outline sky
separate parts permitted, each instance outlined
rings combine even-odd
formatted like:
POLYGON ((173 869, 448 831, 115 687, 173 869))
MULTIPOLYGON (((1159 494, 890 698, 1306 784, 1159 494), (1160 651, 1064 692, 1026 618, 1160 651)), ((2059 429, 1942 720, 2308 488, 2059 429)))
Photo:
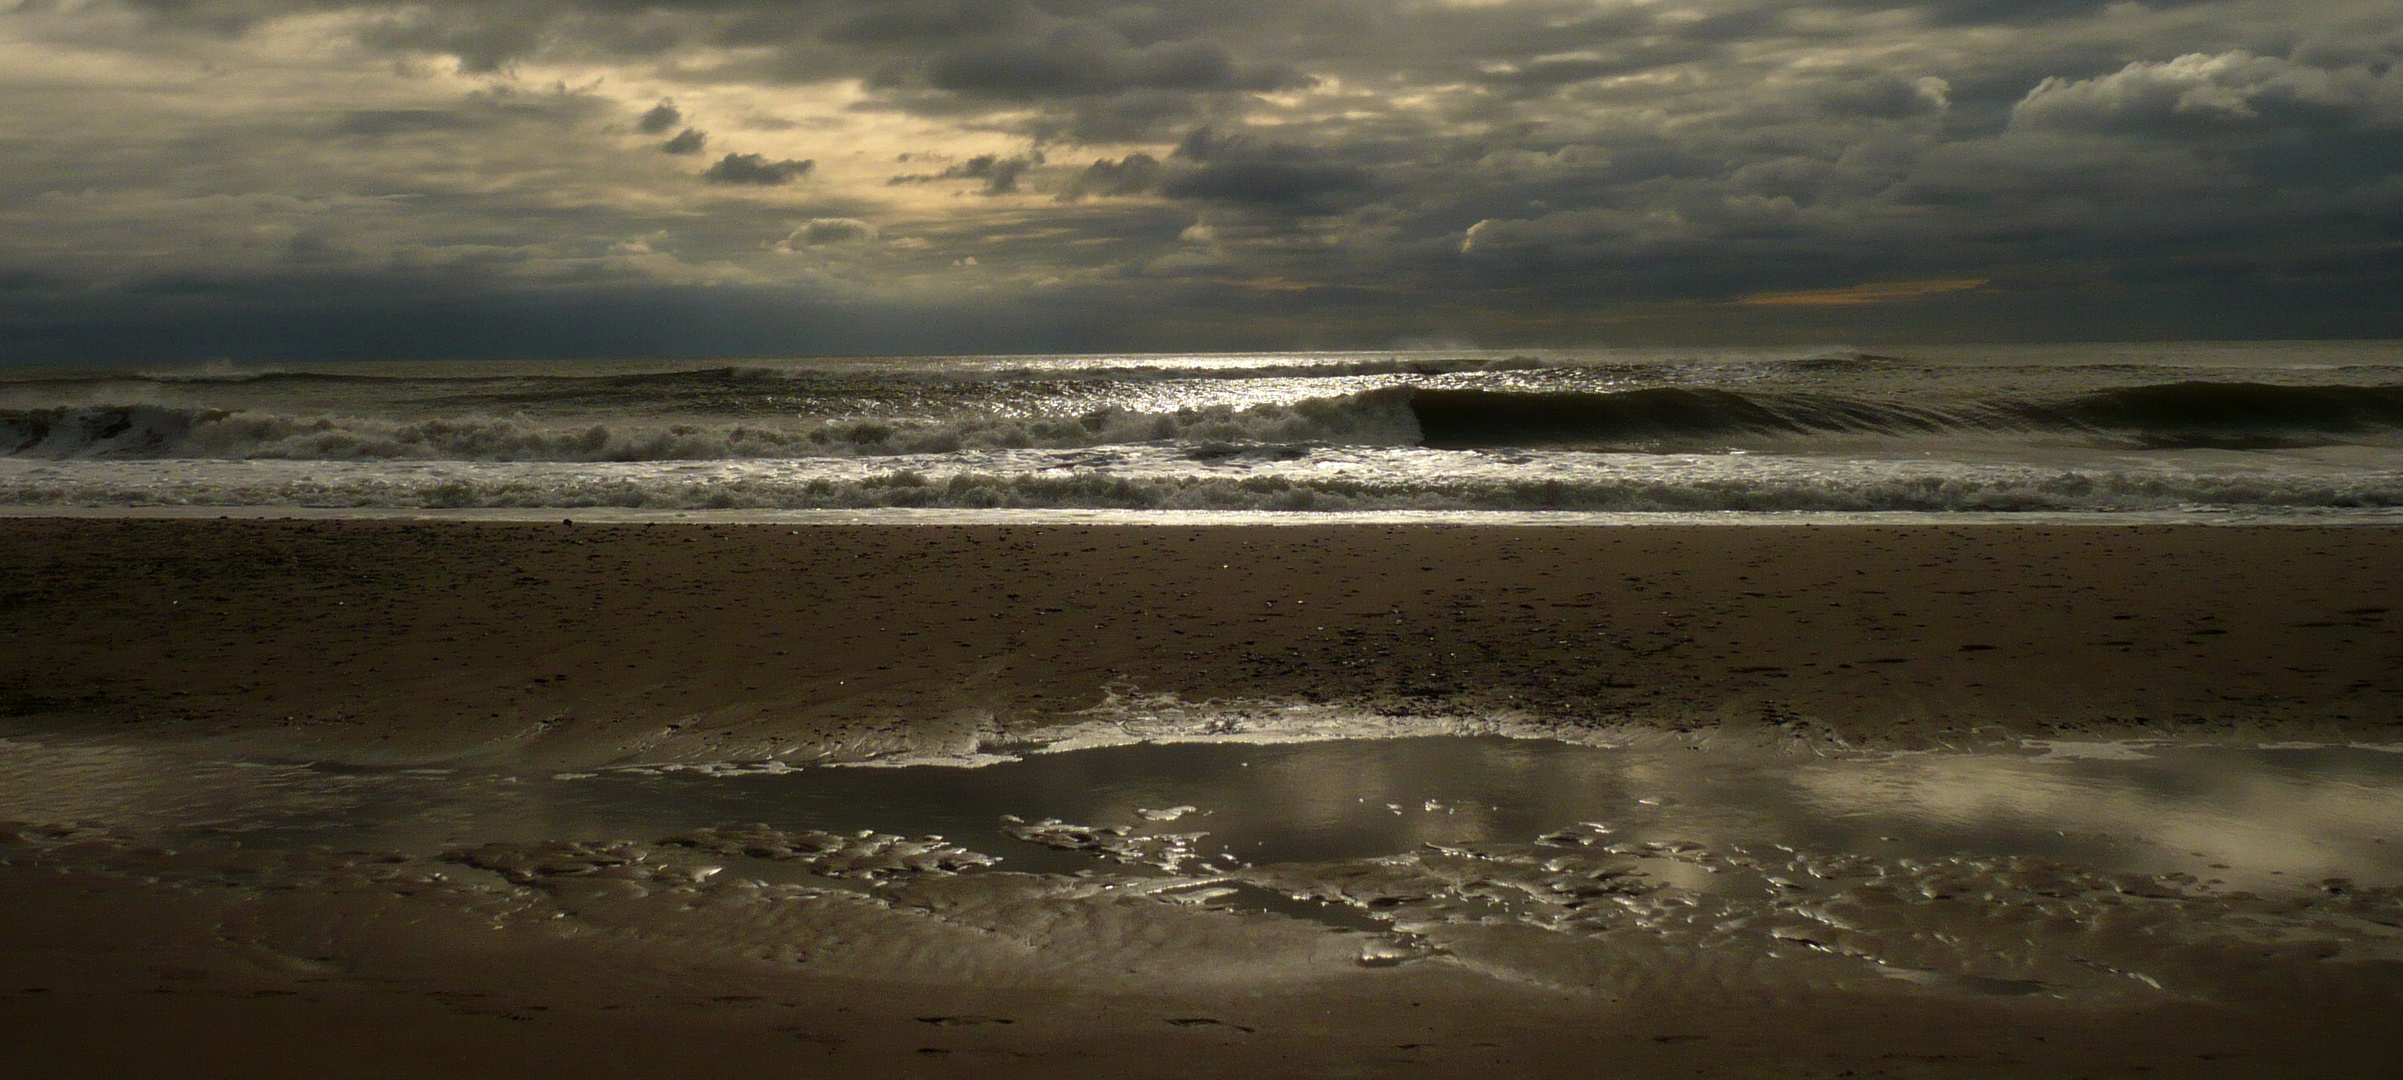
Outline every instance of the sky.
POLYGON ((597 357, 2243 338, 2403 337, 2403 17, 2392 0, 1834 0, 474 0, 0 0, 0 363, 597 357))

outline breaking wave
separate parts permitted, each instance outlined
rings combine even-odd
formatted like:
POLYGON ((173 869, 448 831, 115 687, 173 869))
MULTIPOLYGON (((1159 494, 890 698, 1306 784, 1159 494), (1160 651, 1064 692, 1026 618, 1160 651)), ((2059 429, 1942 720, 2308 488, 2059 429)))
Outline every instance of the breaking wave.
POLYGON ((1221 406, 1154 414, 1110 407, 1067 416, 1020 416, 980 413, 937 420, 829 418, 708 425, 630 420, 565 424, 520 416, 400 420, 351 417, 306 417, 155 406, 99 406, 0 411, 0 445, 11 456, 50 458, 145 458, 610 462, 828 457, 944 453, 984 449, 1069 448, 1142 443, 1411 445, 1420 437, 1404 389, 1243 409, 1221 406))
POLYGON ((406 419, 295 415, 154 405, 106 405, 0 410, 0 451, 18 457, 602 462, 846 457, 1138 444, 1423 446, 1440 449, 1563 448, 1628 451, 1691 450, 1756 440, 1805 451, 1812 436, 1939 438, 1959 434, 2049 433, 2076 436, 2105 447, 2277 449, 2392 437, 2403 430, 2403 387, 2184 382, 2105 389, 2051 400, 1981 399, 1938 401, 1676 387, 1570 392, 1396 387, 1252 408, 1224 405, 1159 412, 1104 408, 1068 415, 1026 415, 970 411, 938 419, 758 418, 736 423, 694 423, 631 419, 578 423, 514 415, 406 419))
POLYGON ((1757 458, 1666 458, 1647 466, 1618 458, 1594 469, 1550 468, 1545 472, 1428 473, 1400 467, 1348 473, 1309 459, 1230 470, 1166 461, 1080 461, 1088 455, 1053 454, 1051 468, 1028 461, 943 459, 685 463, 513 463, 32 461, 0 459, 0 503, 35 505, 714 509, 845 509, 890 508, 1346 511, 1363 510, 1673 512, 2061 512, 2219 509, 2373 511, 2403 508, 2403 473, 2385 471, 2313 476, 2260 472, 2205 473, 1902 462, 1829 463, 1757 458))
POLYGON ((1822 434, 1908 436, 1994 432, 2063 432, 2089 435, 2107 443, 2147 448, 2274 448, 2319 445, 2362 433, 2403 430, 2403 386, 2286 386, 2251 383, 2183 382, 2109 389, 2050 400, 1987 399, 1930 404, 1807 393, 1753 393, 1728 390, 1663 387, 1613 392, 1526 392, 1461 389, 1420 389, 1409 400, 1427 446, 1446 448, 1577 446, 1616 449, 1641 449, 1740 438, 1791 438, 1822 434))
POLYGON ((2203 445, 2217 445, 2219 440, 2274 439, 2280 436, 2337 435, 2381 429, 2403 428, 2403 386, 2288 386, 2251 383, 2180 382, 2104 390, 2075 398, 2063 412, 2072 421, 2101 429, 2136 433, 2153 445, 2175 446, 2182 438, 2203 445))

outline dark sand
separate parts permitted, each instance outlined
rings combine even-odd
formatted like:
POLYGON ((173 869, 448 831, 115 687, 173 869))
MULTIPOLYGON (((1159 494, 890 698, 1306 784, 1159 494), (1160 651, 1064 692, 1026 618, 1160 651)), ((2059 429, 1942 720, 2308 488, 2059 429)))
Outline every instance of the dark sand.
MULTIPOLYGON (((1706 730, 1732 736, 1909 748, 2041 736, 2403 741, 2403 531, 2368 528, 1873 527, 1723 528, 609 526, 21 519, 0 522, 0 733, 218 747, 229 753, 380 764, 461 760, 547 768, 630 760, 841 757, 950 748, 1041 729, 1117 695, 1174 694, 1187 701, 1318 702, 1431 718, 1509 712, 1570 726, 1706 730)), ((91 849, 0 844, 0 1074, 12 1076, 1254 1075, 2167 1076, 2371 1075, 2394 1067, 2395 966, 2326 966, 2307 953, 2266 947, 2224 995, 2110 1004, 1840 990, 1797 996, 1715 976, 1611 995, 1496 981, 1454 964, 1366 970, 1305 982, 1163 991, 1155 984, 981 986, 780 966, 629 932, 581 931, 572 902, 552 923, 501 922, 441 889, 375 877, 371 858, 322 854, 323 866, 215 869, 203 888, 187 854, 101 839, 91 849)))
POLYGON ((1724 528, 598 526, 17 519, 0 523, 0 609, 8 612, 0 707, 29 723, 173 738, 255 734, 292 753, 381 761, 480 752, 556 762, 759 754, 800 746, 872 753, 963 726, 1036 727, 1119 693, 1175 693, 1188 700, 1337 701, 1400 714, 1512 709, 1578 724, 1830 733, 1864 746, 2078 733, 2281 731, 2390 742, 2403 737, 2403 531, 2367 528, 1870 527, 1724 528))

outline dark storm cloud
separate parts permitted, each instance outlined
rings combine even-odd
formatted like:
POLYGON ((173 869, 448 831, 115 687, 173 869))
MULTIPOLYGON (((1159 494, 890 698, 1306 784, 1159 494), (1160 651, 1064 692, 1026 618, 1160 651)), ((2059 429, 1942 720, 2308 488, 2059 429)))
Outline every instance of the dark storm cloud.
POLYGON ((1160 161, 1148 154, 1132 153, 1119 160, 1097 159, 1074 177, 1060 195, 1061 200, 1070 201, 1088 196, 1128 196, 1142 194, 1156 189, 1164 170, 1160 161))
POLYGON ((745 154, 729 153, 701 174, 703 181, 717 184, 767 186, 783 184, 806 174, 814 168, 815 162, 811 160, 790 160, 772 161, 757 153, 745 154))
MULTIPOLYGON (((1791 31, 1796 16, 1855 13, 1940 27, 2030 25, 2094 20, 2128 5, 2102 0, 1710 0, 1663 10, 1642 5, 1535 0, 1459 6, 1374 0, 1255 0, 1170 7, 1133 0, 672 0, 636 5, 616 0, 437 0, 408 4, 328 0, 127 0, 157 25, 235 36, 285 16, 341 11, 374 13, 360 33, 372 45, 452 54, 479 72, 554 52, 655 56, 685 44, 775 49, 837 62, 849 74, 894 54, 966 64, 985 54, 1007 66, 1048 44, 1065 45, 1068 54, 1098 57, 1121 78, 1163 80, 1177 85, 1247 83, 1229 52, 1290 51, 1293 56, 1251 57, 1257 77, 1274 78, 1278 66, 1342 53, 1345 39, 1358 46, 1353 59, 1414 60, 1593 46, 1643 35, 1739 44, 1791 31)), ((2153 0, 2145 10, 2215 7, 2213 0, 2153 0)))
POLYGON ((527 125, 569 127, 593 118, 608 106, 589 96, 566 93, 530 93, 505 88, 472 94, 443 108, 384 108, 351 110, 340 114, 330 126, 335 134, 368 137, 403 136, 424 133, 464 133, 527 125))
POLYGON ((2028 127, 2103 132, 2146 132, 2202 137, 2231 125, 2282 128, 2389 126, 2403 123, 2403 76, 2366 67, 2331 69, 2237 51, 2218 55, 2191 54, 2163 62, 2138 62, 2105 76, 2081 80, 2051 77, 2038 84, 2014 109, 2014 123, 2028 127))
MULTIPOLYGON (((406 281, 426 302, 568 311, 567 294, 656 295, 655 315, 715 287, 764 298, 786 289, 932 321, 945 304, 1022 304, 1045 313, 1043 341, 1188 347, 1200 338, 1379 344, 1407 334, 1521 338, 1762 331, 1774 317, 1817 332, 2000 334, 2020 320, 2055 320, 2064 332, 2150 334, 2181 323, 2222 333, 2403 330, 2403 33, 2388 1, 1688 0, 1243 0, 1173 5, 1125 0, 433 0, 404 5, 320 0, 140 0, 135 21, 62 4, 0 12, 63 57, 96 48, 193 73, 176 109, 104 81, 72 86, 74 63, 1 76, 19 119, 0 118, 0 275, 38 272, 90 306, 14 312, 75 341, 63 318, 167 327, 178 312, 260 310, 304 268, 322 282, 406 281), (706 129, 744 134, 698 176, 706 129), (478 287, 445 292, 431 268, 479 267, 478 287), (1737 300, 1791 294, 1848 298, 1820 308, 1737 300)), ((317 320, 348 310, 328 285, 313 292, 317 320)))
POLYGON ((1282 65, 1239 65, 1225 48, 1208 42, 1165 43, 1142 49, 1125 49, 1087 35, 1063 34, 1038 44, 989 46, 940 56, 927 65, 927 82, 936 89, 975 96, 1015 100, 1107 94, 1136 90, 1199 92, 1224 91, 1269 91, 1308 85, 1308 78, 1282 65))
POLYGON ((934 183, 962 179, 980 181, 984 194, 990 196, 1016 193, 1019 179, 1043 159, 1040 154, 1030 156, 1002 157, 995 155, 980 155, 935 173, 908 174, 891 177, 886 183, 892 186, 934 183))
POLYGON ((636 124, 636 130, 646 134, 657 134, 662 133, 676 126, 682 119, 682 113, 670 101, 662 101, 641 115, 636 124))
POLYGON ((1160 184, 1161 193, 1171 198, 1215 201, 1298 211, 1330 211, 1365 200, 1374 182, 1371 172, 1355 164, 1322 160, 1313 148, 1221 136, 1212 129, 1204 128, 1193 131, 1179 146, 1171 162, 1175 167, 1160 184))
POLYGON ((954 0, 950 2, 914 4, 899 2, 871 5, 862 13, 836 16, 821 36, 827 41, 851 44, 903 44, 950 41, 994 34, 1009 27, 1017 18, 1018 5, 977 0, 954 0))
POLYGON ((444 54, 456 57, 462 70, 471 73, 495 73, 513 62, 533 55, 555 41, 560 22, 558 10, 541 4, 516 5, 471 5, 456 9, 440 7, 400 8, 361 29, 360 43, 382 49, 444 54))
MULTIPOLYGON (((2119 0, 1924 0, 1918 3, 1896 3, 1889 0, 1848 0, 1842 6, 1875 10, 1905 10, 1914 12, 1929 23, 1941 26, 1987 25, 1994 24, 2021 26, 2095 17, 2118 5, 2119 0)), ((2206 3, 2210 0, 2153 0, 2147 6, 2158 10, 2206 3)))
POLYGON ((1362 193, 1372 183, 1368 171, 1348 165, 1296 163, 1267 160, 1234 160, 1203 164, 1177 174, 1161 185, 1162 193, 1172 198, 1228 201, 1233 203, 1295 208, 1325 208, 1362 193))
POLYGON ((1933 77, 1911 80, 1888 74, 1877 74, 1855 80, 1834 82, 1815 94, 1822 106, 1833 111, 1880 119, 1894 120, 1941 111, 1949 106, 1948 85, 1933 77))

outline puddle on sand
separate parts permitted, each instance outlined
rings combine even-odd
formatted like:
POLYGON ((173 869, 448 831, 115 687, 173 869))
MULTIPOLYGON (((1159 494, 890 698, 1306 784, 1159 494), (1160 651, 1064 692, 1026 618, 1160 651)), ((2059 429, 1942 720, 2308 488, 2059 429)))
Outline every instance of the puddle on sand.
POLYGON ((447 881, 505 918, 574 918, 761 956, 844 956, 855 968, 923 964, 937 923, 979 936, 946 938, 946 957, 1039 940, 1043 952, 996 951, 989 964, 1154 970, 1182 980, 1214 965, 1236 979, 1342 961, 1380 968, 1441 956, 1500 977, 1635 993, 1650 980, 1764 979, 1974 995, 2207 993, 2228 979, 2317 979, 2340 967, 2375 974, 2403 962, 2403 754, 2363 748, 2096 745, 1819 758, 1759 749, 1587 746, 1540 740, 1448 736, 1323 742, 1141 744, 1048 753, 981 767, 638 766, 556 775, 195 760, 152 749, 0 739, 0 820, 77 827, 0 830, 0 858, 27 857, 166 879, 183 872, 241 888, 274 880, 311 891, 447 881), (145 845, 182 846, 200 854, 153 856, 145 845), (237 846, 247 862, 205 854, 237 846))
MULTIPOLYGON (((982 767, 650 766, 549 777, 438 769, 370 770, 300 764, 182 760, 143 750, 0 739, 0 820, 96 823, 159 834, 234 834, 252 846, 327 844, 428 853, 463 844, 664 835, 741 821, 794 829, 937 836, 1000 859, 996 868, 1057 874, 1099 869, 1208 874, 1234 866, 1372 859, 1438 846, 1503 843, 1696 845, 1713 850, 1784 850, 1904 860, 1970 856, 2042 856, 2108 872, 2193 875, 2199 885, 2263 891, 2340 876, 2365 885, 2403 885, 2403 754, 2362 748, 2127 745, 1841 757, 1806 757, 1755 750, 1593 747, 1540 740, 1451 736, 1274 744, 1143 744, 1044 754, 982 767)), ((1667 867, 1682 888, 1708 888, 1709 875, 1667 867)))

